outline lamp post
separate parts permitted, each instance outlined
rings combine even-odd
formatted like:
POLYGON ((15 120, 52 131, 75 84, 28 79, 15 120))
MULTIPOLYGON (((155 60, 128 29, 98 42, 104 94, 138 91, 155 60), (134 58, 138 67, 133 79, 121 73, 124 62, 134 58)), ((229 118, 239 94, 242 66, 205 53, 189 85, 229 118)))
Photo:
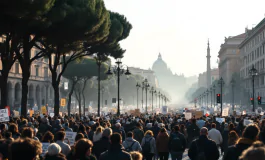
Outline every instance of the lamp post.
POLYGON ((146 91, 146 114, 147 112, 148 101, 147 98, 148 100, 147 93, 148 89, 150 86, 147 79, 146 79, 143 81, 143 85, 146 91))
POLYGON ((158 106, 158 93, 159 92, 155 91, 156 101, 156 109, 158 106))
POLYGON ((102 94, 102 109, 104 107, 103 98, 105 90, 105 88, 103 87, 101 88, 102 94))
POLYGON ((252 83, 253 87, 252 85, 253 89, 252 87, 253 91, 253 113, 255 110, 255 91, 254 88, 255 90, 254 86, 254 82, 255 84, 254 80, 256 79, 254 79, 256 75, 257 77, 258 73, 257 69, 254 68, 254 65, 252 65, 252 67, 249 71, 249 75, 250 75, 252 79, 252 83))
POLYGON ((163 94, 161 94, 161 106, 163 106, 163 94))
POLYGON ((233 78, 230 83, 231 83, 232 89, 231 87, 232 91, 232 109, 234 112, 234 90, 235 80, 233 78))
POLYGON ((210 98, 211 96, 210 101, 210 105, 212 108, 212 90, 213 92, 212 86, 209 91, 210 93, 210 98))
MULTIPOLYGON (((216 88, 215 83, 212 88, 213 90, 213 94, 215 97, 215 90, 216 88)), ((213 103, 215 108, 215 98, 213 98, 213 103)))
MULTIPOLYGON (((123 74, 127 75, 127 76, 132 74, 129 71, 128 66, 126 70, 124 68, 120 59, 119 59, 114 63, 118 64, 113 68, 113 72, 112 74, 110 66, 109 69, 107 73, 108 75, 112 75, 113 73, 117 75, 118 83, 118 102, 117 111, 117 115, 120 115, 120 76, 123 74)), ((98 115, 100 112, 100 108, 98 108, 98 115)))
POLYGON ((207 96, 206 101, 206 105, 208 109, 208 98, 209 90, 207 88, 206 93, 206 98, 207 96))
POLYGON ((157 92, 155 91, 154 87, 151 87, 150 94, 151 92, 151 100, 152 110, 152 114, 153 112, 153 94, 157 92))
POLYGON ((159 100, 159 109, 160 107, 160 100, 161 94, 159 90, 158 94, 159 100))
POLYGON ((222 104, 223 106, 222 99, 223 95, 222 94, 222 90, 224 83, 224 81, 222 77, 221 77, 218 83, 219 85, 220 83, 220 89, 221 93, 220 96, 221 110, 221 117, 222 115, 222 104))
POLYGON ((136 86, 137 90, 137 110, 139 106, 138 105, 138 94, 139 88, 142 86, 137 82, 136 86))

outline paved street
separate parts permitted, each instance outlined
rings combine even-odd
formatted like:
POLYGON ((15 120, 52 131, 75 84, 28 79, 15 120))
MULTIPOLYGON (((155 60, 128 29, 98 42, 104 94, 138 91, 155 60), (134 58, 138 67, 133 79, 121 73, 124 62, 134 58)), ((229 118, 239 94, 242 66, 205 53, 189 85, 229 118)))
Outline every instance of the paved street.
MULTIPOLYGON (((190 160, 188 156, 188 151, 187 149, 184 153, 182 160, 190 160)), ((221 160, 222 160, 223 156, 222 158, 222 154, 220 158, 218 159, 221 160)), ((168 159, 171 160, 171 157, 168 159)))

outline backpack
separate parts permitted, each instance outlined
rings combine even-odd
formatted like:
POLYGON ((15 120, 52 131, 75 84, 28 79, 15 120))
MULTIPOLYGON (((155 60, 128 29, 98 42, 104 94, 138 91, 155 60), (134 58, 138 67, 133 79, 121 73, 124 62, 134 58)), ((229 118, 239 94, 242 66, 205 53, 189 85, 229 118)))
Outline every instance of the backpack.
POLYGON ((195 141, 197 153, 196 160, 206 160, 205 151, 204 153, 204 148, 200 149, 197 144, 197 141, 195 141))
POLYGON ((173 134, 173 138, 171 140, 170 144, 171 150, 177 152, 178 151, 182 151, 183 150, 183 146, 182 141, 179 135, 175 134, 173 134))
MULTIPOLYGON (((129 152, 133 151, 132 148, 133 144, 134 146, 135 140, 131 145, 126 147, 125 150, 125 151, 129 152)), ((127 143, 126 142, 126 144, 127 144, 127 143)))
POLYGON ((142 148, 143 153, 150 153, 151 151, 151 145, 150 141, 153 139, 151 137, 150 140, 147 141, 145 137, 145 142, 142 148))

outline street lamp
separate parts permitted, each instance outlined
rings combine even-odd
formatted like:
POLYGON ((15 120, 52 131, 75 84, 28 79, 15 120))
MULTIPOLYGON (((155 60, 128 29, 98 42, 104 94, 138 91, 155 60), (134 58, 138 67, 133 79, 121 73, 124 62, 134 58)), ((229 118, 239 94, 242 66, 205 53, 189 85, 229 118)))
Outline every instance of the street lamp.
MULTIPOLYGON (((215 83, 212 88, 213 92, 213 94, 215 97, 215 90, 216 88, 215 83)), ((215 99, 213 96, 213 102, 215 108, 215 99)))
MULTIPOLYGON (((114 67, 113 68, 113 72, 112 74, 110 66, 109 69, 107 73, 108 75, 112 75, 113 73, 117 75, 118 83, 118 100, 117 115, 120 115, 120 75, 124 74, 128 76, 132 74, 129 71, 128 66, 126 70, 124 68, 120 59, 119 59, 114 63, 118 64, 114 67)), ((100 108, 98 108, 98 116, 100 113, 100 108)))
POLYGON ((146 91, 146 114, 147 112, 148 101, 147 98, 148 100, 147 93, 148 89, 150 86, 147 79, 146 79, 143 81, 143 85, 146 91))
POLYGON ((207 88, 206 93, 207 98, 206 101, 206 105, 208 109, 208 98, 209 90, 207 88))
POLYGON ((159 100, 159 109, 160 107, 160 100, 161 94, 159 90, 158 94, 159 100))
POLYGON ((102 96, 102 109, 104 106, 103 100, 105 100, 103 98, 105 90, 105 88, 103 87, 101 88, 102 96))
POLYGON ((212 108, 212 90, 213 92, 212 86, 209 91, 210 93, 210 98, 211 96, 210 101, 210 105, 212 108))
POLYGON ((219 81, 218 80, 218 84, 220 84, 220 88, 221 92, 220 96, 221 110, 221 117, 222 115, 222 104, 223 106, 222 99, 223 95, 222 94, 222 90, 224 83, 224 81, 222 77, 221 77, 219 81))
POLYGON ((152 114, 153 112, 153 94, 157 92, 155 91, 154 87, 151 87, 150 94, 151 92, 151 100, 152 110, 152 114))
POLYGON ((138 108, 138 94, 139 88, 142 86, 137 82, 136 86, 137 90, 137 110, 138 108))
POLYGON ((235 80, 233 78, 230 83, 231 83, 232 89, 232 109, 234 112, 234 90, 235 80))
POLYGON ((255 97, 254 99, 255 94, 254 90, 255 92, 254 87, 254 77, 258 75, 258 73, 257 69, 254 68, 254 65, 251 66, 253 67, 249 70, 249 74, 252 78, 253 92, 253 112, 255 112, 255 99, 254 101, 255 97))

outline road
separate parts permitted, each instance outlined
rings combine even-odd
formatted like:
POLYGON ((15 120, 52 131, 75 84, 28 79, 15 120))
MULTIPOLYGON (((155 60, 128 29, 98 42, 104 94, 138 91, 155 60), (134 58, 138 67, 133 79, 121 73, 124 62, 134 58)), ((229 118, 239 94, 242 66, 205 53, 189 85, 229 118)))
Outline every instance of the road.
MULTIPOLYGON (((188 156, 188 150, 186 150, 183 155, 183 156, 182 160, 190 160, 188 156)), ((222 160, 223 156, 222 158, 222 154, 219 159, 220 160, 222 160)), ((171 157, 168 159, 171 160, 171 157)), ((221 153, 221 152, 220 151, 220 153, 221 153)))

